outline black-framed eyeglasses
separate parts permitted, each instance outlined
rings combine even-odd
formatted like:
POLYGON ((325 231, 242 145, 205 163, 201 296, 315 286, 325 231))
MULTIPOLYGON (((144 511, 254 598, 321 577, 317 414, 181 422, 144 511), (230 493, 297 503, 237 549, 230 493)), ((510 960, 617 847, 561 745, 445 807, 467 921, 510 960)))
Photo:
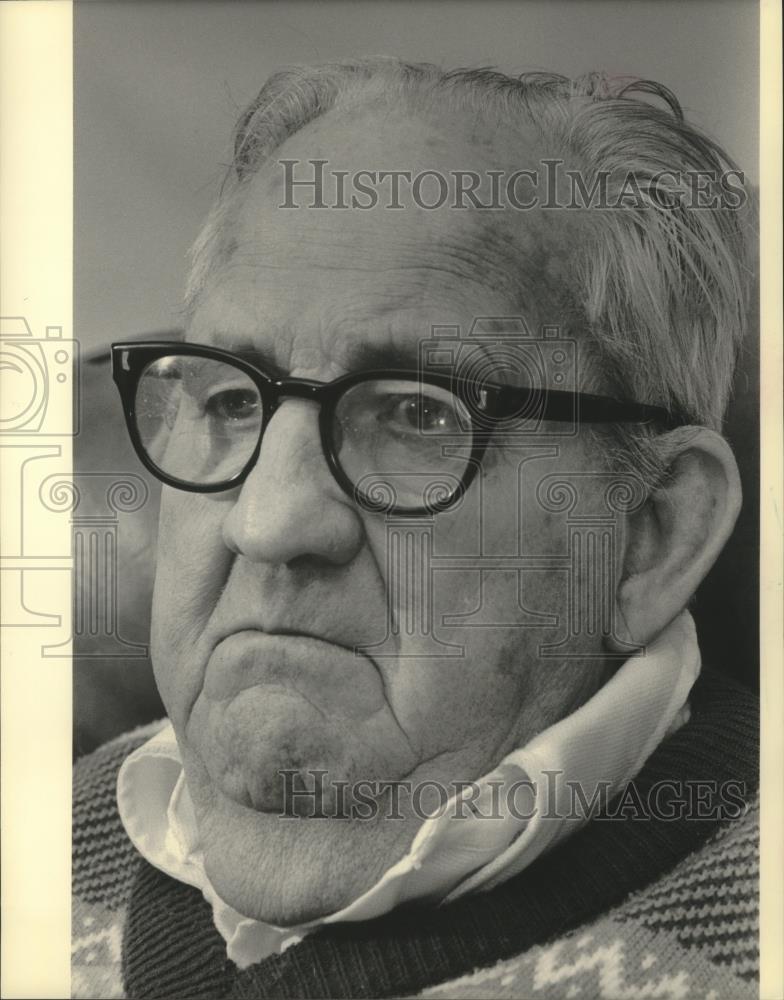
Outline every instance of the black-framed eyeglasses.
POLYGON ((347 495, 365 510, 406 515, 433 514, 447 509, 461 498, 477 473, 494 431, 514 427, 516 433, 537 433, 541 422, 580 423, 656 423, 665 427, 675 426, 673 418, 663 408, 584 393, 479 382, 447 373, 393 369, 358 371, 327 382, 296 378, 276 379, 243 357, 218 348, 174 342, 113 343, 112 373, 120 393, 130 438, 143 465, 163 483, 189 492, 216 493, 241 486, 257 461, 265 429, 283 398, 301 398, 318 404, 321 446, 332 475, 347 495))

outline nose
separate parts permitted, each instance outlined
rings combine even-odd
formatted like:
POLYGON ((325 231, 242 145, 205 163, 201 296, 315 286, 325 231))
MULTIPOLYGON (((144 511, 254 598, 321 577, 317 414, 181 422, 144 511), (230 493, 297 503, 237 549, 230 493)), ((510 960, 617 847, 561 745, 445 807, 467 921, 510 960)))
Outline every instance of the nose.
POLYGON ((287 398, 279 406, 265 430, 258 460, 240 489, 236 500, 224 520, 223 535, 227 547, 250 560, 281 565, 304 559, 316 559, 339 565, 349 562, 361 547, 364 531, 359 515, 333 478, 321 450, 317 406, 305 400, 287 398))

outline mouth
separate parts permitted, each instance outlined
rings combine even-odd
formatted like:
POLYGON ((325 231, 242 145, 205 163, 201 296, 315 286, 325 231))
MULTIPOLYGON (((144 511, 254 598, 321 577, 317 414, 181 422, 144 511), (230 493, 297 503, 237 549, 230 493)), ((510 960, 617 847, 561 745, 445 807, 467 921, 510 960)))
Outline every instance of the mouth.
POLYGON ((321 712, 342 715, 351 707, 350 715, 383 702, 383 687, 378 669, 370 657, 343 643, 304 632, 283 629, 272 632, 253 627, 239 629, 222 638, 215 646, 209 660, 205 677, 204 693, 212 701, 226 701, 251 688, 274 689, 303 697, 321 712))
POLYGON ((241 630, 244 631, 257 632, 267 636, 307 640, 342 649, 355 656, 367 659, 372 659, 359 650, 359 646, 341 641, 335 638, 310 632, 306 630, 282 627, 271 629, 266 629, 254 627, 241 630))
MULTIPOLYGON (((281 774, 292 773, 310 774, 314 769, 340 777, 350 775, 357 761, 369 754, 375 758, 377 740, 364 734, 390 725, 381 673, 368 657, 336 642, 298 632, 269 632, 254 628, 243 628, 222 638, 215 646, 207 664, 202 691, 189 722, 189 738, 196 748, 215 786, 235 802, 261 812, 282 809, 281 774)), ((374 773, 381 765, 373 762, 374 773)))

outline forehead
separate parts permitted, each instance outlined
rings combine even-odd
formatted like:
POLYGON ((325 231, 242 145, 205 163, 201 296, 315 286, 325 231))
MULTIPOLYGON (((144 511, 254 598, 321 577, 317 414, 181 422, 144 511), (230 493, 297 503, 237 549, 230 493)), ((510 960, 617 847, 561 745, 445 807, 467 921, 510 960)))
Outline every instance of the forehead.
POLYGON ((533 137, 517 136, 513 144, 503 131, 451 116, 439 123, 390 111, 383 115, 368 110, 349 116, 331 112, 289 138, 238 195, 229 254, 214 270, 193 316, 188 338, 231 347, 250 344, 283 370, 349 369, 358 343, 389 346, 392 352, 407 353, 436 326, 459 326, 466 332, 476 316, 522 316, 533 330, 544 324, 562 326, 575 307, 570 262, 578 230, 562 213, 490 211, 445 206, 429 211, 413 198, 410 184, 400 183, 398 209, 390 208, 390 183, 377 182, 378 200, 372 208, 311 208, 312 188, 287 189, 284 160, 297 160, 295 178, 313 178, 312 160, 324 160, 324 201, 331 206, 339 202, 334 185, 340 176, 349 200, 360 171, 438 172, 453 186, 455 172, 533 169, 542 155, 533 137))

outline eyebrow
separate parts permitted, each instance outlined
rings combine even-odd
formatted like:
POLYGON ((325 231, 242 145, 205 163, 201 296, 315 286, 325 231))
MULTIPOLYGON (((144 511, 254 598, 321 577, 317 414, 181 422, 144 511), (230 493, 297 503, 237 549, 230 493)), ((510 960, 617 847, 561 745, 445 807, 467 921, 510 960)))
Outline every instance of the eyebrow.
MULTIPOLYGON (((359 341, 341 345, 340 354, 328 359, 335 361, 348 372, 359 372, 380 369, 397 369, 409 371, 416 371, 421 367, 419 341, 406 345, 396 344, 391 341, 374 343, 359 341)), ((258 366, 271 376, 277 378, 285 377, 290 374, 273 361, 269 351, 258 345, 251 336, 241 335, 230 339, 227 345, 216 331, 209 339, 210 343, 228 350, 247 361, 258 366)))
POLYGON ((379 369, 392 369, 415 370, 419 368, 421 363, 420 358, 419 342, 409 345, 394 344, 390 341, 386 343, 374 343, 360 342, 350 346, 342 359, 348 369, 352 371, 357 371, 379 369))

